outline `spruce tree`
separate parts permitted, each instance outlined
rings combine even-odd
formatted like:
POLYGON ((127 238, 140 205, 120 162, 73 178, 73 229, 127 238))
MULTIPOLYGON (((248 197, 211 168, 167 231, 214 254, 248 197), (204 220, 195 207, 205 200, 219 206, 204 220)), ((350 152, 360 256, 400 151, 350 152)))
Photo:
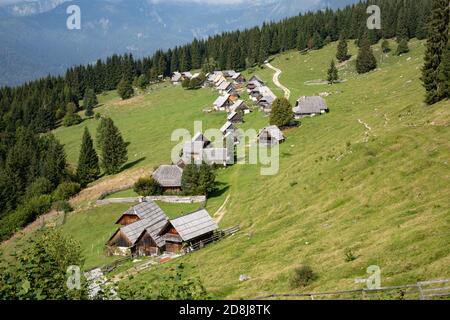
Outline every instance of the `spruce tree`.
POLYGON ((338 70, 336 67, 335 62, 336 61, 332 60, 329 67, 327 76, 327 80, 329 84, 333 84, 337 82, 339 79, 338 70))
POLYGON ((212 193, 215 189, 215 180, 216 178, 214 170, 210 165, 203 163, 200 167, 198 172, 198 176, 197 189, 198 193, 204 195, 208 195, 212 193))
POLYGON ((275 125, 279 127, 283 127, 289 125, 294 118, 291 104, 290 103, 286 98, 278 98, 273 102, 272 106, 272 110, 270 119, 270 123, 271 125, 275 125))
POLYGON ((342 63, 342 62, 347 61, 350 57, 348 53, 348 44, 346 39, 342 36, 341 37, 338 44, 336 57, 338 60, 338 61, 342 63))
POLYGON ((123 139, 119 129, 115 126, 113 121, 109 117, 102 120, 101 129, 99 132, 100 138, 102 167, 103 166, 106 174, 115 174, 119 172, 128 159, 127 152, 127 146, 123 139))
POLYGON ((195 195, 197 192, 198 186, 198 182, 199 174, 197 165, 193 163, 187 164, 183 171, 181 185, 183 193, 187 195, 195 195))
POLYGON ((117 87, 117 91, 120 97, 124 100, 131 98, 134 94, 134 90, 132 86, 131 81, 125 78, 123 78, 119 83, 117 87))
POLYGON ((94 148, 92 138, 86 126, 84 131, 79 158, 76 174, 79 180, 80 186, 84 187, 97 179, 100 173, 99 162, 97 154, 94 148))
POLYGON ((433 1, 431 18, 429 24, 427 46, 425 56, 425 62, 422 71, 422 81, 426 91, 425 102, 431 105, 443 99, 443 90, 439 92, 438 88, 443 86, 442 81, 439 76, 439 71, 445 49, 448 43, 448 39, 449 9, 448 0, 435 0, 433 1))
POLYGON ((446 49, 443 54, 442 61, 439 68, 439 73, 438 96, 444 98, 442 99, 448 98, 446 99, 450 98, 450 42, 449 40, 446 49))
POLYGON ((83 101, 83 106, 85 110, 85 115, 88 117, 90 117, 94 115, 93 109, 98 103, 97 97, 93 89, 87 89, 85 92, 84 98, 83 101))
POLYGON ((361 45, 359 51, 358 56, 356 60, 356 68, 358 73, 361 74, 369 72, 377 68, 377 62, 372 50, 370 43, 366 36, 361 40, 361 45))

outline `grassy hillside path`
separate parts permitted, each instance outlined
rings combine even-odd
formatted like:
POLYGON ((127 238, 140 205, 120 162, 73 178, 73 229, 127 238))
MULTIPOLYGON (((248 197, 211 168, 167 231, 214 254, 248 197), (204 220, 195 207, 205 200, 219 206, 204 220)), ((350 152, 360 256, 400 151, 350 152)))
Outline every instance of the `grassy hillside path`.
POLYGON ((286 87, 280 83, 279 78, 279 77, 282 73, 282 71, 280 69, 276 68, 269 63, 266 63, 266 66, 275 71, 275 73, 273 76, 273 80, 274 84, 282 90, 283 90, 285 94, 285 98, 289 100, 291 93, 291 91, 286 87))

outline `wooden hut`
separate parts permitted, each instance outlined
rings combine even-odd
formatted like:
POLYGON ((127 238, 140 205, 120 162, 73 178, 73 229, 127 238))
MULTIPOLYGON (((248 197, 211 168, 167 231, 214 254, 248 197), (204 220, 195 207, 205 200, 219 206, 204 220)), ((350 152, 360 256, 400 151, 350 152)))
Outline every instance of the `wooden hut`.
MULTIPOLYGON (((119 228, 110 238, 107 243, 109 250, 112 255, 128 255, 136 253, 135 244, 145 230, 150 230, 149 234, 153 237, 153 241, 158 245, 160 245, 158 234, 161 228, 166 224, 169 219, 158 205, 152 201, 147 202, 144 202, 131 208, 124 213, 117 223, 125 220, 121 218, 127 217, 133 214, 137 220, 132 223, 119 228)), ((142 246, 153 246, 153 244, 144 242, 142 246)))
POLYGON ((165 250, 173 253, 181 251, 184 245, 191 245, 211 237, 218 228, 218 226, 205 209, 200 210, 195 212, 172 220, 169 220, 158 234, 165 240, 165 250))
POLYGON ((181 183, 183 170, 180 166, 176 165, 162 165, 153 173, 153 177, 162 187, 164 191, 177 192, 181 192, 181 183))

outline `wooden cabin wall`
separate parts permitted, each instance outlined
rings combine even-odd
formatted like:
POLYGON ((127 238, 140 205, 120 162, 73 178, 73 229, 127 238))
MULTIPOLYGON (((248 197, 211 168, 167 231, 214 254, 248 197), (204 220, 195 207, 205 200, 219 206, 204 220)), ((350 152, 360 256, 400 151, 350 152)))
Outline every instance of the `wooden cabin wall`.
POLYGON ((129 225, 140 220, 138 216, 136 215, 123 215, 117 223, 124 226, 129 225))

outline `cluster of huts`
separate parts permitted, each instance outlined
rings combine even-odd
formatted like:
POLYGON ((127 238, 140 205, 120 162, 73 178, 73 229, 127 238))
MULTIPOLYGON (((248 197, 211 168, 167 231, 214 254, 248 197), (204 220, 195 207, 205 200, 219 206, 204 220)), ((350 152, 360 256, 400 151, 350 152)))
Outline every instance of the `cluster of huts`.
POLYGON ((190 72, 179 72, 177 71, 173 73, 171 78, 171 82, 176 85, 180 84, 186 79, 190 80, 196 78, 200 76, 200 73, 197 73, 193 74, 190 72))
POLYGON ((265 85, 265 84, 258 76, 254 75, 247 84, 247 91, 251 99, 266 113, 271 113, 272 105, 276 98, 276 95, 272 92, 270 88, 265 85))
POLYGON ((215 147, 213 143, 200 132, 199 132, 189 141, 184 144, 179 162, 169 165, 162 165, 157 168, 152 175, 152 176, 161 186, 165 192, 174 193, 178 193, 182 191, 182 179, 183 171, 187 164, 194 163, 205 163, 211 165, 215 165, 226 166, 234 162, 234 149, 219 147, 221 148, 215 147))
POLYGON ((153 201, 143 201, 124 212, 115 224, 121 225, 106 243, 110 255, 156 256, 166 252, 171 253, 178 253, 190 251, 192 246, 208 239, 218 230, 218 226, 205 209, 202 209, 186 215, 173 219, 169 219, 162 209, 153 201))

